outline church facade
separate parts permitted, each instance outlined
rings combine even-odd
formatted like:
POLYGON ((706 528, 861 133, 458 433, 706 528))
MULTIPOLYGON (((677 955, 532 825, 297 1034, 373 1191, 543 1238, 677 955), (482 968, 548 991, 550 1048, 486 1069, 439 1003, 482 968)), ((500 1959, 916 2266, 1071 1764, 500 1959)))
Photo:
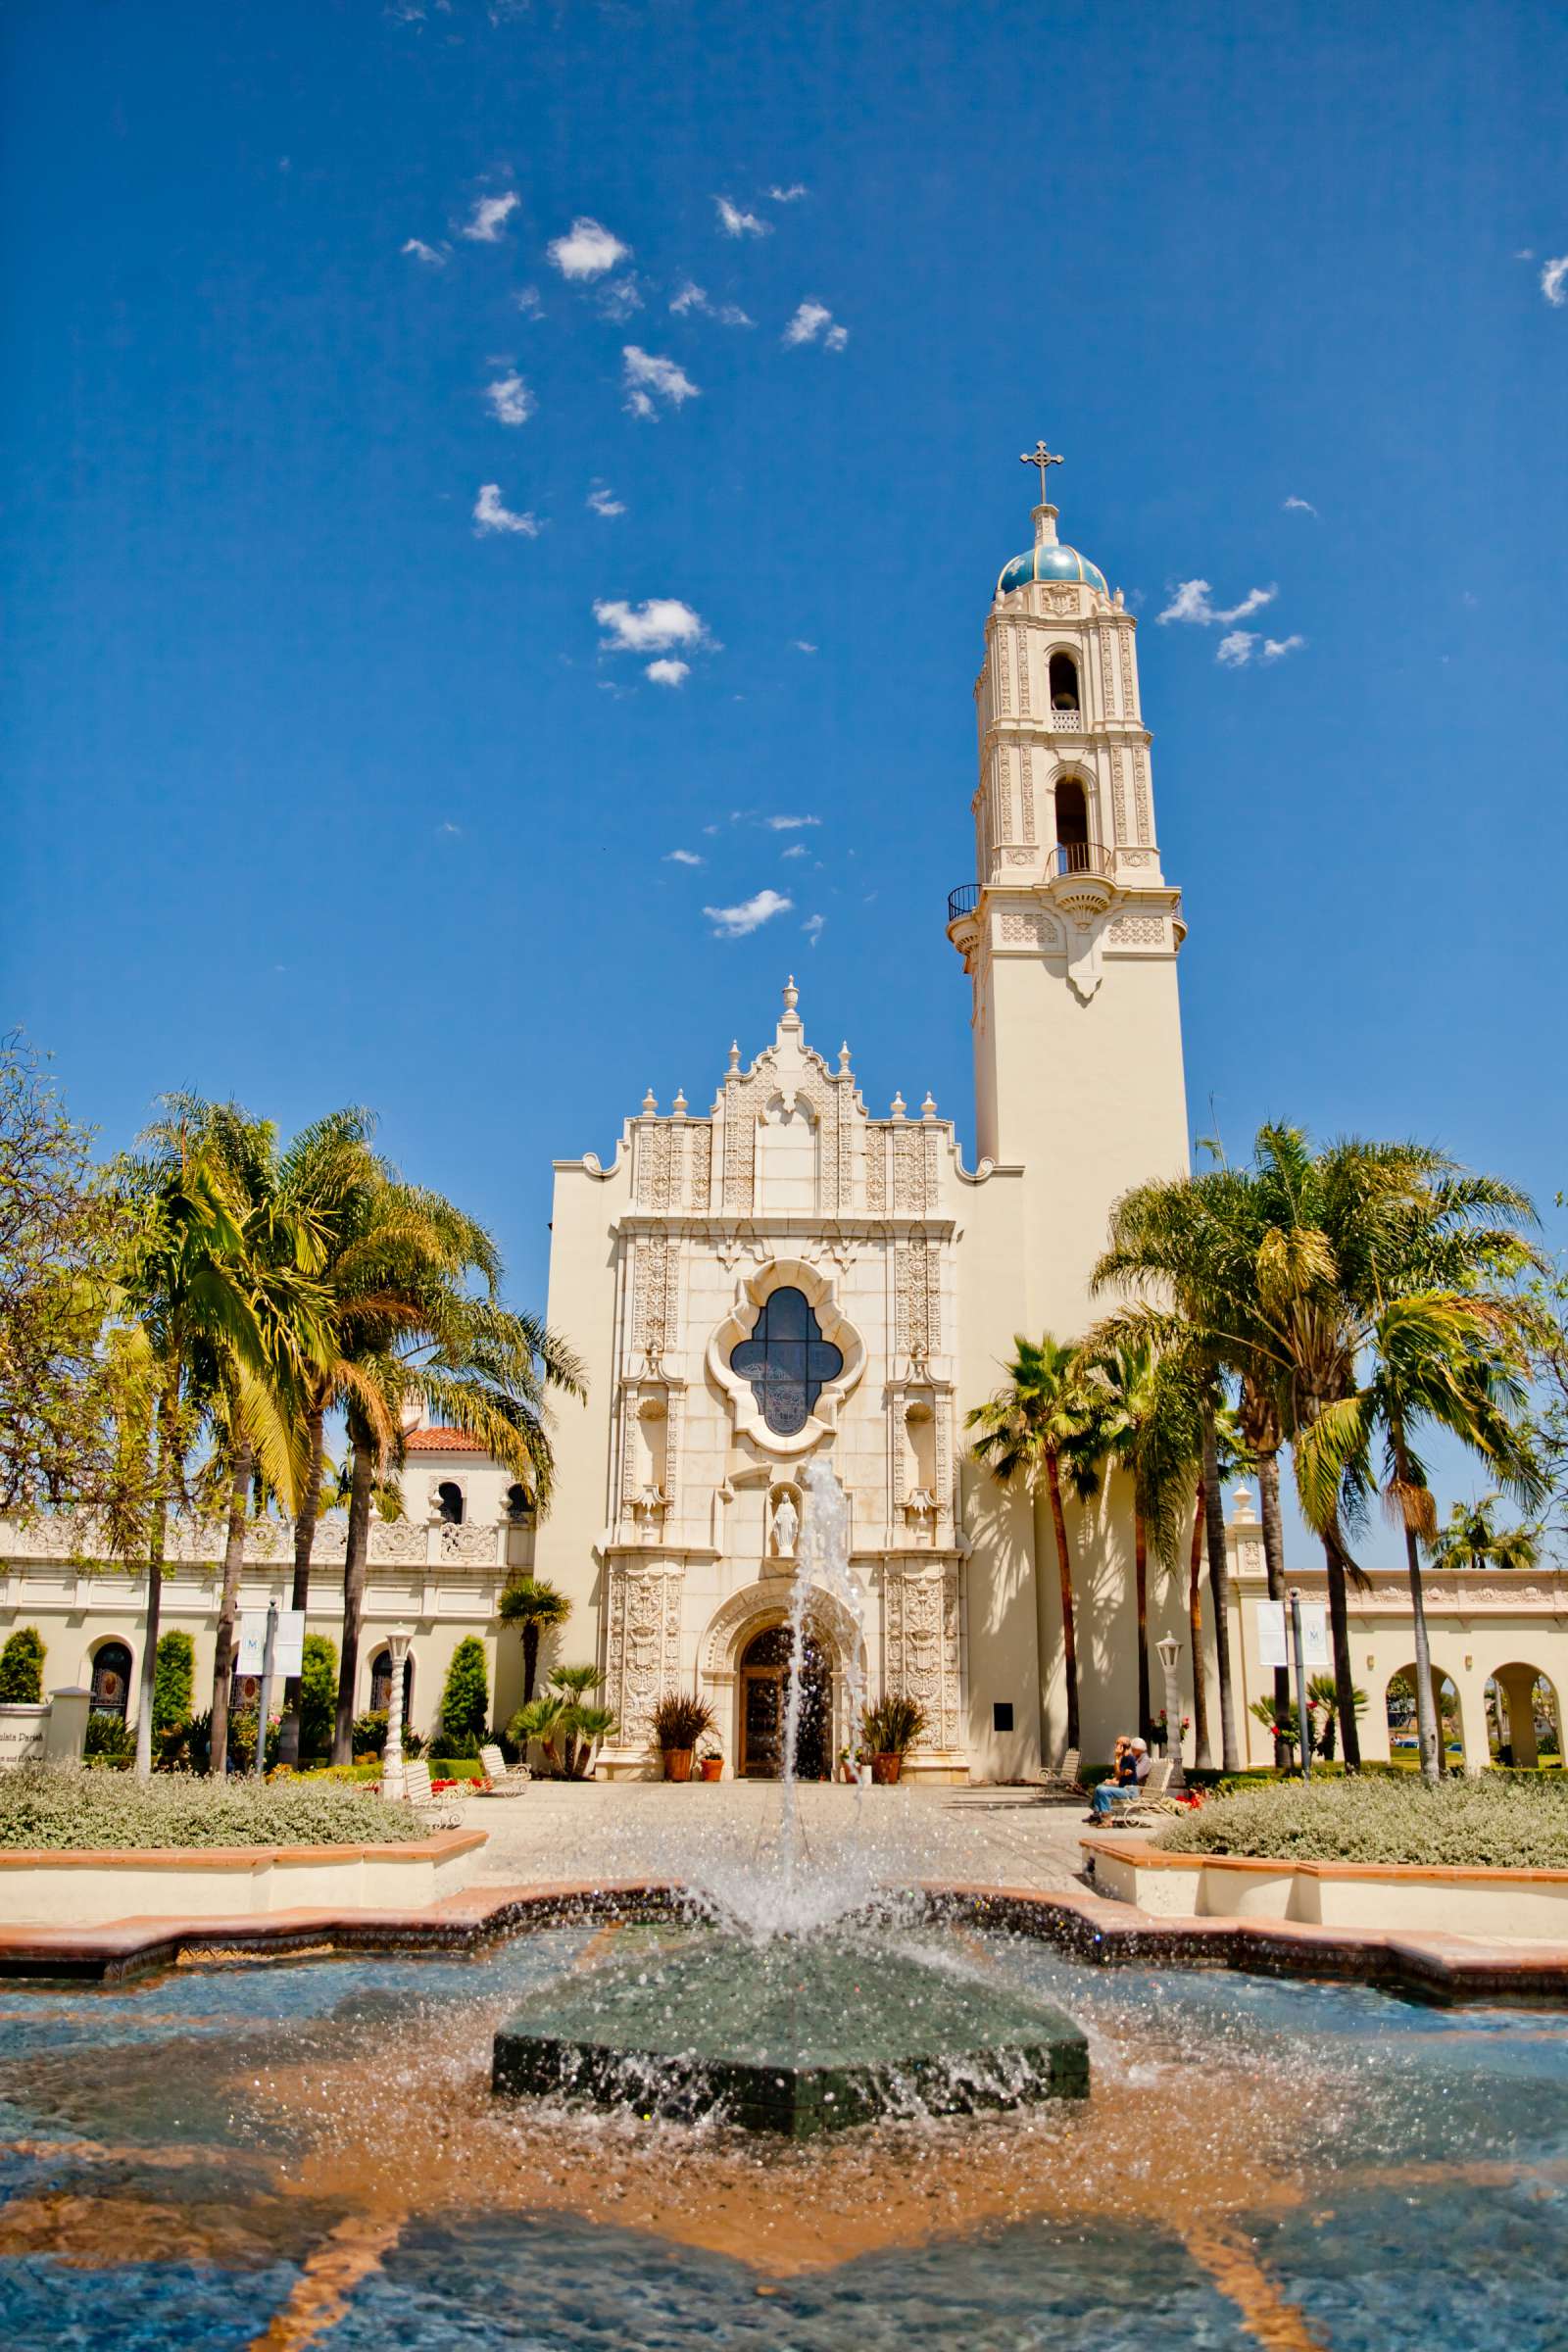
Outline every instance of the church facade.
MULTIPOLYGON (((1005 1496, 966 1458, 965 1414, 997 1387, 1015 1333, 1077 1335, 1094 1316, 1087 1284, 1118 1194, 1188 1165, 1176 960, 1184 935, 1180 897, 1161 867, 1133 618, 1097 566, 1057 538, 1057 509, 1042 498, 1030 549, 1003 567, 986 617, 976 700, 975 879, 948 899, 947 921, 973 1034, 978 1158, 972 1167, 931 1099, 869 1110, 844 1046, 825 1054, 810 1040, 793 980, 769 1041, 748 1057, 735 1043, 707 1108, 648 1099, 624 1124, 614 1156, 556 1162, 548 1317, 587 1358, 591 1407, 560 1416, 558 1499, 537 1537, 537 1566, 598 1629, 605 1692, 621 1728, 602 1764, 612 1775, 647 1771, 652 1711, 662 1690, 695 1689, 711 1702, 726 1762, 739 1773, 778 1768, 777 1640, 796 1565, 807 1463, 828 1460, 849 1496, 852 1567, 869 1602, 862 1633, 826 1595, 813 1605, 813 1643, 833 1745, 852 1740, 846 1695, 855 1648, 870 1690, 916 1696, 928 1727, 907 1770, 935 1778, 1029 1779, 1064 1738, 1057 1572, 1050 1532, 1026 1496, 1005 1496)), ((1130 1503, 1116 1480, 1077 1527, 1085 1752, 1104 1753, 1135 1708, 1130 1503)))

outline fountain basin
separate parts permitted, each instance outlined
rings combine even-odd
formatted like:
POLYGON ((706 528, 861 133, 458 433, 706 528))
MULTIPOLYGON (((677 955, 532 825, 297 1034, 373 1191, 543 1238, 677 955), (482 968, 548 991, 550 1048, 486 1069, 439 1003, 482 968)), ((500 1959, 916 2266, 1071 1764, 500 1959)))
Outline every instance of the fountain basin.
POLYGON ((890 2115, 973 2113, 1088 2095, 1087 2037, 1064 2012, 975 1972, 930 1963, 911 1949, 846 1937, 782 1938, 760 1945, 711 1932, 675 1937, 653 1937, 531 1995, 494 2035, 492 2085, 501 2094, 562 2095, 690 2121, 715 2110, 741 2129, 804 2139, 890 2115))

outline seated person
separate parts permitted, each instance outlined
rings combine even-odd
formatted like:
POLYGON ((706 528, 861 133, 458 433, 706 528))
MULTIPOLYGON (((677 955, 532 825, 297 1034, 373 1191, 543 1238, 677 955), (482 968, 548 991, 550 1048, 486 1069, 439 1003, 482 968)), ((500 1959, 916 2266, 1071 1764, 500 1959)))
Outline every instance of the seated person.
POLYGON ((1118 1739, 1112 1778, 1098 1785, 1092 1795, 1090 1820, 1103 1820, 1119 1808, 1137 1800, 1152 1767, 1147 1743, 1142 1738, 1126 1739, 1118 1739))

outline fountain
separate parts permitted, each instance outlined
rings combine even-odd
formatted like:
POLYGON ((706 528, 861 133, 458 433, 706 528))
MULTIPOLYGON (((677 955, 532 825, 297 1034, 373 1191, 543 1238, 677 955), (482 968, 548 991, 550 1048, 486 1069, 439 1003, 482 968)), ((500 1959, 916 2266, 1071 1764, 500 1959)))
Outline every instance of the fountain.
MULTIPOLYGON (((737 2127, 804 2139, 888 2115, 967 2113, 1088 2095, 1089 2048, 1084 2033, 1058 2008, 934 1960, 930 1952, 867 1932, 873 1874, 840 1866, 825 1883, 808 1868, 796 1766, 808 1624, 813 1592, 837 1601, 857 1633, 846 1665, 851 1724, 858 1723, 865 1700, 862 1666, 865 1595, 849 1563, 848 1499, 830 1465, 819 1461, 805 1470, 806 1509, 792 1590, 781 1810, 776 1840, 747 1874, 694 1889, 704 1923, 682 1934, 661 1933, 564 1982, 539 1988, 495 2034, 491 2081, 498 2093, 558 2094, 687 2121, 716 2110, 737 2127)), ((857 1832, 866 1792, 857 1786, 857 1832)))

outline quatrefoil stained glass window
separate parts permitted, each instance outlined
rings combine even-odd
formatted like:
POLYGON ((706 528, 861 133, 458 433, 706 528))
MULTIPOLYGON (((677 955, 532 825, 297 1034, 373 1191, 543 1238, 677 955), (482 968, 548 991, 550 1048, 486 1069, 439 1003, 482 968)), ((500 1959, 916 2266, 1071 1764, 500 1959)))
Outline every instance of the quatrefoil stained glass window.
POLYGON ((843 1371, 843 1351, 823 1338, 816 1314, 801 1290, 783 1287, 768 1294, 750 1337, 736 1345, 730 1356, 731 1368, 750 1383, 767 1430, 780 1437, 796 1436, 804 1429, 824 1385, 843 1371))

